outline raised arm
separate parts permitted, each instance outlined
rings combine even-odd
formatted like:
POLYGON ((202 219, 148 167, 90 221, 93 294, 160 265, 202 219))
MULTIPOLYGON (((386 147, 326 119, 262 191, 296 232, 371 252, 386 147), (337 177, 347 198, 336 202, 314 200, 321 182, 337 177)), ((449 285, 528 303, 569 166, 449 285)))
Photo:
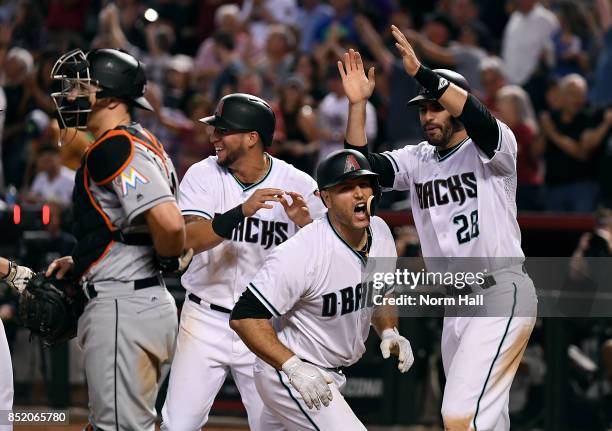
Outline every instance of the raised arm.
POLYGON ((468 135, 479 148, 491 159, 494 155, 499 139, 499 130, 496 120, 482 103, 475 97, 463 89, 447 80, 428 68, 421 64, 408 40, 397 27, 392 26, 392 33, 396 41, 396 46, 400 52, 405 71, 414 78, 429 92, 435 96, 440 104, 454 117, 458 118, 463 124, 468 135))

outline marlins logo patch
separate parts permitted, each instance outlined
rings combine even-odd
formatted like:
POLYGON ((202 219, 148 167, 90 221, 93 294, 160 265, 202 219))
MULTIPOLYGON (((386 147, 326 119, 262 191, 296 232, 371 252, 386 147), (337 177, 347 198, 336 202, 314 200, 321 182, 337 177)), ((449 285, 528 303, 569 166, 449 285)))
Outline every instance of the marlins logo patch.
POLYGON ((136 189, 138 183, 143 184, 147 184, 150 180, 133 167, 130 167, 129 171, 120 173, 120 180, 122 191, 123 196, 127 196, 129 189, 136 189))
POLYGON ((361 169, 357 161, 353 155, 348 155, 345 162, 344 173, 361 169))

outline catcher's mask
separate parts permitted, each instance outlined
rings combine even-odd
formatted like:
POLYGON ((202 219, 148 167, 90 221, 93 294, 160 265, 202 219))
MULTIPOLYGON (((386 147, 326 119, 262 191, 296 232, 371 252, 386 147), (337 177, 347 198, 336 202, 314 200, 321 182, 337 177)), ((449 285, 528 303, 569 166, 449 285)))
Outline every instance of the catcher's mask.
POLYGON ((65 54, 58 59, 53 67, 51 74, 51 78, 58 83, 59 91, 50 94, 56 106, 57 117, 60 129, 70 128, 85 129, 87 125, 87 121, 91 110, 91 106, 89 94, 92 83, 89 68, 89 64, 82 50, 78 49, 69 52, 65 54))
POLYGON ((134 57, 126 52, 115 49, 98 49, 90 51, 86 54, 78 48, 62 56, 55 64, 51 73, 52 79, 61 82, 61 91, 52 94, 57 109, 60 128, 73 127, 82 129, 86 127, 89 114, 92 108, 90 102, 89 93, 95 85, 96 99, 117 98, 132 106, 147 110, 153 111, 153 108, 144 96, 146 81, 146 76, 143 64, 134 57))

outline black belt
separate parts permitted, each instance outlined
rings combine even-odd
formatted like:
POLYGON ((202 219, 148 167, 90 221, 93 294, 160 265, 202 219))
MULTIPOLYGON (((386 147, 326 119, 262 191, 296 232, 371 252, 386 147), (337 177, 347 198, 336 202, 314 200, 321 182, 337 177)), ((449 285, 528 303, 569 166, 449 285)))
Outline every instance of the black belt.
MULTIPOLYGON (((446 294, 449 296, 463 295, 472 294, 473 292, 472 288, 467 284, 461 288, 457 287, 453 285, 446 285, 446 294)), ((482 289, 487 289, 495 285, 496 285, 496 279, 491 275, 487 275, 483 277, 483 283, 478 286, 482 289)))
MULTIPOLYGON (((221 306, 213 304, 209 304, 209 305, 212 310, 221 312, 229 314, 231 313, 231 310, 221 306)), ((192 293, 189 293, 188 298, 199 305, 201 305, 202 301, 203 300, 196 295, 192 293)))
MULTIPOLYGON (((146 278, 133 281, 134 290, 138 290, 160 285, 160 280, 159 276, 154 276, 146 278)), ((98 294, 95 288, 95 284, 86 283, 85 286, 88 296, 90 300, 95 298, 98 294)))
POLYGON ((328 367, 324 367, 304 359, 300 359, 304 362, 308 363, 317 367, 321 368, 334 372, 341 374, 343 374, 343 370, 347 367, 331 367, 333 368, 328 367))

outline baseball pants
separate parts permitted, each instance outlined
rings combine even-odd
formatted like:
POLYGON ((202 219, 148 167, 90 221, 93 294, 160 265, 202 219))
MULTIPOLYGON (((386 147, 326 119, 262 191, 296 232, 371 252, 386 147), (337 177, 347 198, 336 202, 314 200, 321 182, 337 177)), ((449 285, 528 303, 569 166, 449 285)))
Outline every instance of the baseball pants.
POLYGON ((213 402, 228 374, 230 372, 240 393, 242 401, 247 411, 249 426, 252 431, 268 431, 258 425, 263 406, 254 384, 253 375, 253 365, 255 357, 229 325, 229 314, 211 309, 207 303, 198 304, 186 299, 181 314, 180 326, 175 355, 171 368, 168 392, 162 411, 162 430, 171 431, 191 431, 198 430, 207 422, 213 402))
POLYGON ((113 282, 88 303, 78 323, 78 342, 84 353, 84 362, 89 395, 90 421, 94 429, 111 430, 154 430, 156 418, 155 403, 159 388, 168 371, 174 350, 178 327, 176 306, 173 298, 165 287, 157 286, 140 290, 126 289, 124 284, 113 282))
POLYGON ((446 379, 442 407, 445 431, 506 431, 510 429, 508 405, 510 388, 536 321, 537 303, 533 282, 519 267, 494 273, 497 284, 486 291, 484 301, 493 304, 497 312, 471 317, 445 317, 442 336, 442 356, 446 379), (508 310, 506 314, 498 313, 501 305, 508 310))
MULTIPOLYGON (((12 362, 8 344, 2 320, 0 320, 0 411, 5 411, 12 410, 14 389, 13 382, 12 362)), ((0 431, 9 431, 13 429, 11 425, 0 425, 0 431)))
POLYGON ((345 375, 323 369, 320 370, 329 375, 335 381, 330 385, 333 395, 333 399, 327 407, 321 406, 320 410, 308 408, 299 393, 291 385, 286 375, 258 358, 255 363, 254 370, 255 382, 257 389, 263 400, 265 406, 261 416, 259 429, 269 431, 313 431, 329 431, 346 430, 357 431, 366 429, 351 409, 340 392, 346 381, 345 375))

